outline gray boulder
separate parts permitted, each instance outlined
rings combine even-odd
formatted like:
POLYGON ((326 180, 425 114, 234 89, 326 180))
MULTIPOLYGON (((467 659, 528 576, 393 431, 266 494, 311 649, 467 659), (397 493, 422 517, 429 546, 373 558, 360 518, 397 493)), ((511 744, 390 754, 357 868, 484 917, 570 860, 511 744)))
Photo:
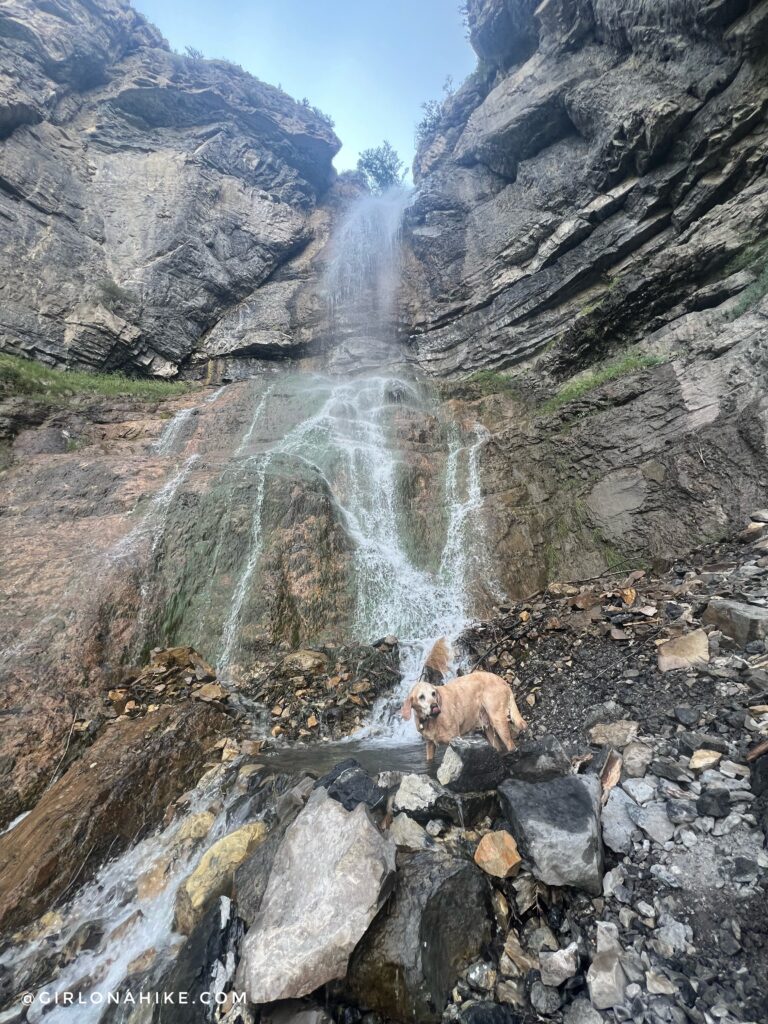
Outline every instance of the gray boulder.
POLYGON ((521 742, 514 751, 503 756, 506 774, 516 779, 532 782, 544 781, 554 778, 567 775, 572 772, 572 766, 569 758, 559 740, 550 734, 538 739, 528 739, 521 742))
POLYGON ((742 647, 751 641, 766 639, 768 635, 768 608, 761 607, 719 597, 712 597, 702 616, 702 621, 706 624, 712 624, 739 643, 742 647))
POLYGON ((360 1006, 396 1020, 438 1021, 458 974, 479 956, 490 935, 487 886, 482 873, 469 862, 451 856, 442 851, 424 851, 419 853, 399 855, 397 889, 391 901, 369 929, 352 956, 345 990, 360 1006))
POLYGON ((417 774, 408 774, 403 777, 394 798, 393 808, 395 815, 402 811, 423 825, 434 819, 446 819, 457 825, 471 825, 492 811, 496 806, 496 793, 468 793, 454 794, 429 776, 417 774))
POLYGON ((630 808, 637 809, 635 801, 621 788, 616 787, 611 790, 607 801, 602 810, 602 833, 604 844, 617 853, 627 853, 632 848, 632 833, 636 827, 633 819, 630 815, 630 808))
POLYGON ((470 737, 454 739, 446 751, 441 765, 437 773, 438 782, 457 793, 494 789, 502 780, 506 773, 502 755, 482 738, 470 737))
POLYGON ((502 810, 510 825, 521 852, 531 862, 534 875, 547 884, 579 888, 598 896, 602 892, 603 853, 599 820, 601 789, 599 780, 594 776, 568 776, 537 784, 508 779, 499 788, 502 810))
POLYGON ((344 976, 351 953, 391 891, 395 867, 395 846, 389 837, 379 832, 362 803, 350 812, 320 789, 314 791, 303 811, 290 826, 276 854, 264 897, 246 938, 238 974, 238 985, 247 992, 250 1001, 257 1004, 304 996, 325 983, 344 976))

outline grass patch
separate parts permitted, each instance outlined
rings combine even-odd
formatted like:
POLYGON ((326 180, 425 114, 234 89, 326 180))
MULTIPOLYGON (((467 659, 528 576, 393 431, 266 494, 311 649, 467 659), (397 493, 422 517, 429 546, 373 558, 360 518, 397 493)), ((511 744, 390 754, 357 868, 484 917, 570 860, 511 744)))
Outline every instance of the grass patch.
POLYGON ((162 399, 180 395, 190 391, 193 385, 183 382, 136 378, 129 378, 120 374, 108 374, 52 369, 37 362, 5 354, 0 354, 0 396, 21 395, 33 396, 42 401, 55 401, 83 395, 91 395, 105 397, 129 396, 145 399, 162 399))
POLYGON ((752 308, 768 293, 768 260, 766 260, 754 282, 746 287, 740 294, 736 303, 726 314, 727 320, 735 320, 752 308))
POLYGON ((495 394, 510 394, 519 392, 519 385, 516 380, 500 372, 488 369, 475 371, 465 378, 457 381, 448 381, 440 383, 436 386, 447 396, 468 399, 473 399, 495 394))
POLYGON ((629 355, 609 362, 597 369, 586 372, 562 386, 556 395, 544 403, 539 409, 545 414, 553 412, 570 402, 596 389, 605 383, 660 364, 665 361, 663 357, 651 355, 629 355))

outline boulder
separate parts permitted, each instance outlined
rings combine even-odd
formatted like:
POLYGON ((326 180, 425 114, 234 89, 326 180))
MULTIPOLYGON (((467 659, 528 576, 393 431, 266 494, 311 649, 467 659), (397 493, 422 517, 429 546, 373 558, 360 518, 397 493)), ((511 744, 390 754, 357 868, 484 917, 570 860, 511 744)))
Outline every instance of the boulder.
POLYGON ((448 819, 455 825, 468 826, 483 818, 496 807, 496 798, 494 793, 470 793, 454 794, 429 776, 417 774, 409 774, 404 776, 394 797, 393 810, 395 814, 404 812, 423 825, 434 819, 448 819))
POLYGON ((664 673, 669 671, 700 666, 709 662, 709 643, 707 634, 701 628, 668 641, 658 649, 657 659, 659 670, 664 673))
POLYGON ((243 826, 215 842, 206 852, 193 872, 179 887, 176 898, 174 928, 184 934, 190 934, 210 903, 219 896, 230 895, 235 871, 255 848, 263 841, 267 833, 267 826, 262 822, 255 822, 243 826))
POLYGON ((743 647, 749 642, 768 638, 768 608, 748 604, 720 597, 712 597, 709 602, 702 616, 702 621, 707 624, 712 624, 743 647))
POLYGON ((350 812, 321 789, 316 789, 294 822, 289 827, 276 854, 262 903, 247 935, 238 972, 238 984, 256 1004, 304 996, 325 983, 344 976, 352 952, 390 892, 394 881, 395 847, 390 837, 379 832, 362 803, 350 812))
POLYGON ((632 833, 636 826, 629 812, 630 808, 637 808, 636 804, 630 795, 620 788, 617 787, 611 790, 606 803, 602 811, 602 833, 603 841, 607 847, 616 853, 628 853, 632 846, 632 833))
POLYGON ((440 850, 399 855, 396 891, 385 912, 378 917, 359 944, 350 961, 345 990, 360 1006, 394 1020, 438 1021, 459 973, 478 957, 491 935, 487 884, 482 874, 474 865, 440 850))
POLYGON ((495 750, 485 739, 472 737, 454 739, 446 751, 437 774, 438 781, 452 791, 460 793, 494 789, 506 774, 504 763, 501 753, 495 750))
POLYGON ((387 790, 381 787, 370 777, 356 759, 350 758, 335 766, 330 772, 317 781, 316 786, 324 788, 329 796, 341 803, 346 810, 352 810, 361 802, 373 809, 383 808, 386 804, 387 790))
POLYGON ((485 873, 498 878, 507 878, 516 875, 519 870, 521 859, 514 838, 507 832, 502 830, 487 833, 481 840, 475 852, 474 861, 485 873))
POLYGON ((546 735, 539 739, 526 739, 519 743, 515 750, 504 755, 504 761, 507 775, 520 780, 531 782, 545 781, 572 773, 572 764, 560 741, 552 735, 546 735))
POLYGON ((567 776, 535 784, 510 779, 498 787, 502 808, 522 853, 531 863, 535 876, 549 885, 577 887, 595 895, 602 893, 603 853, 599 822, 601 784, 596 776, 567 776))
POLYGON ((249 928, 256 917, 266 890, 275 857, 288 827, 295 819, 307 801, 314 783, 313 779, 307 777, 278 797, 275 806, 275 819, 265 839, 258 847, 236 870, 234 884, 238 914, 249 928))

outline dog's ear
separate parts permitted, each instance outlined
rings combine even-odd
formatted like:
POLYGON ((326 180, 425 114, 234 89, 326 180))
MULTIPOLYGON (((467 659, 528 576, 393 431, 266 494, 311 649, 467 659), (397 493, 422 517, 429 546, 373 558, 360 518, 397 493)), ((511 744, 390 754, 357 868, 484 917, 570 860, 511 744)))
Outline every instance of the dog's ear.
POLYGON ((413 696, 409 694, 409 695, 404 702, 401 709, 401 714, 404 719, 409 720, 411 717, 413 696))
POLYGON ((436 694, 437 704, 440 710, 442 710, 442 687, 437 685, 436 690, 436 694))

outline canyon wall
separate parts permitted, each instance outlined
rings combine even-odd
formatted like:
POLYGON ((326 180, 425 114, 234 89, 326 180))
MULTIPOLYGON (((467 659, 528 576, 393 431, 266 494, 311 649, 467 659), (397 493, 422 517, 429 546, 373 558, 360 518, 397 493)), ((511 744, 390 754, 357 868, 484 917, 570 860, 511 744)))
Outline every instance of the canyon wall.
MULTIPOLYGON (((216 333, 233 333, 254 291, 312 239, 318 218, 318 201, 336 177, 330 161, 340 146, 328 117, 225 61, 179 56, 125 0, 71 0, 49 5, 13 0, 0 14, 0 350, 63 366, 174 376, 194 352, 217 351, 216 333)), ((273 354, 290 345, 278 318, 264 314, 250 349, 273 354)))
POLYGON ((768 157, 768 4, 725 0, 707 4, 602 0, 469 0, 467 18, 478 69, 443 105, 439 122, 428 128, 415 160, 416 195, 405 224, 408 348, 415 361, 433 377, 467 379, 453 394, 474 399, 493 436, 485 455, 487 504, 504 581, 513 593, 528 593, 554 575, 585 576, 628 559, 663 560, 725 530, 768 497, 766 370, 768 366, 768 189, 765 182, 768 157))

